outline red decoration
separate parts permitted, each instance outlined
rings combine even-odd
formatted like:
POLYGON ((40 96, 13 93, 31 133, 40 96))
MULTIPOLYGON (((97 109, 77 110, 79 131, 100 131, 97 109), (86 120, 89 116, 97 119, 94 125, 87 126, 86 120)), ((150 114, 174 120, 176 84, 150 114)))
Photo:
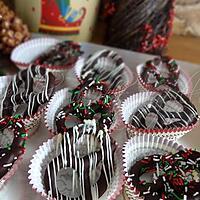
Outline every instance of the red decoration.
POLYGON ((71 5, 64 5, 61 10, 56 0, 42 0, 42 9, 41 13, 42 13, 41 19, 40 30, 42 32, 49 32, 63 34, 78 34, 80 30, 80 27, 84 18, 85 18, 86 12, 86 8, 83 7, 78 10, 76 10, 73 8, 71 8, 71 5), (69 14, 68 10, 71 10, 77 11, 73 13, 78 14, 74 16, 72 11, 72 14, 69 14), (63 9, 67 13, 63 14, 63 9))

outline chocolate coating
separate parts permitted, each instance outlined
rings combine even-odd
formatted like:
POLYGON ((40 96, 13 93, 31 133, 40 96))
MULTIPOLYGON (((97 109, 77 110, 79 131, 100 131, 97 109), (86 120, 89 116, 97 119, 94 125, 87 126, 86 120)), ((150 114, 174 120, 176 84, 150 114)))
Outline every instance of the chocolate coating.
POLYGON ((40 65, 44 65, 48 67, 54 66, 58 66, 67 68, 69 67, 73 67, 73 66, 81 55, 82 55, 81 46, 77 43, 70 41, 64 41, 62 42, 57 44, 45 53, 38 57, 35 61, 35 63, 40 65))
POLYGON ((50 196, 54 197, 58 200, 62 198, 66 200, 68 196, 70 200, 81 199, 85 199, 90 200, 97 199, 103 195, 107 189, 112 180, 114 173, 115 168, 114 163, 114 155, 116 146, 113 140, 102 130, 97 130, 96 128, 95 121, 86 120, 84 125, 80 125, 76 127, 69 129, 67 133, 64 133, 62 142, 59 145, 60 152, 48 165, 45 171, 44 182, 44 186, 47 192, 50 196), (70 182, 62 180, 59 184, 63 184, 60 189, 56 188, 59 186, 55 184, 59 171, 70 168, 71 169, 67 172, 75 170, 76 174, 72 180, 75 180, 74 185, 70 182), (67 192, 69 196, 62 195, 59 191, 63 190, 63 188, 69 188, 66 190, 70 190, 74 186, 71 192, 67 192), (86 152, 83 154, 79 154, 78 151, 82 152, 82 151, 86 152), (79 184, 79 186, 75 186, 75 182, 79 184), (81 190, 74 190, 74 188, 78 188, 81 190), (77 148, 78 145, 81 148, 77 148), (67 183, 70 185, 65 185, 67 183), (77 195, 80 193, 79 197, 77 195))
MULTIPOLYGON (((150 200, 148 199, 156 200, 160 200, 164 196, 166 197, 164 193, 165 185, 165 183, 162 177, 162 176, 159 175, 157 171, 157 165, 161 165, 158 163, 162 162, 162 156, 160 155, 153 155, 136 162, 131 168, 128 175, 133 176, 132 181, 133 184, 137 189, 140 193, 140 196, 144 197, 145 200, 150 200), (154 173, 154 175, 152 178, 153 179, 152 182, 143 182, 140 178, 143 174, 147 173, 151 173, 147 171, 150 171, 154 173), (157 177, 155 178, 153 178, 153 177, 157 177)), ((159 168, 159 172, 160 174, 160 170, 159 168)))
MULTIPOLYGON (((24 153, 25 149, 25 143, 27 136, 25 128, 21 118, 18 116, 14 116, 16 117, 11 117, 1 118, 0 121, 0 131, 2 132, 7 129, 9 130, 9 133, 7 134, 13 134, 13 140, 8 143, 1 146, 0 147, 0 179, 10 170, 19 157, 20 156, 24 153)), ((1 137, 6 137, 3 135, 1 135, 1 137)))
POLYGON ((25 110, 21 111, 23 113, 17 113, 23 115, 23 117, 31 116, 35 114, 38 110, 40 106, 45 104, 49 100, 52 95, 54 91, 55 78, 53 74, 49 72, 45 71, 47 70, 39 66, 31 65, 28 69, 21 71, 16 75, 7 88, 6 92, 3 99, 1 103, 2 107, 2 109, 1 107, 2 116, 10 116, 14 114, 19 106, 23 105, 25 108, 25 110))
POLYGON ((136 162, 130 169, 128 173, 132 181, 133 186, 137 188, 140 196, 147 200, 151 199, 154 200, 166 199, 167 200, 182 199, 195 200, 200 198, 200 153, 192 150, 185 149, 179 151, 175 154, 158 155, 154 155, 146 157, 136 162), (142 175, 146 173, 150 175, 153 173, 152 182, 141 180, 142 175))
POLYGON ((89 56, 87 60, 85 62, 81 72, 81 79, 84 80, 94 80, 98 79, 98 80, 106 82, 110 91, 117 88, 123 85, 124 83, 123 73, 125 65, 122 59, 116 52, 108 50, 103 50, 101 51, 95 52, 93 55, 89 56))
POLYGON ((71 91, 72 94, 71 99, 71 103, 60 110, 56 117, 56 121, 57 131, 59 133, 63 133, 68 130, 67 129, 71 127, 75 124, 76 125, 82 123, 86 119, 96 119, 96 120, 98 124, 98 128, 101 129, 105 128, 105 126, 109 129, 113 122, 114 118, 113 105, 111 96, 106 94, 106 85, 100 82, 92 81, 88 81, 81 84, 78 87, 71 91), (91 94, 96 94, 94 95, 91 94))
POLYGON ((198 119, 198 113, 194 105, 190 102, 189 98, 180 92, 173 90, 169 89, 171 90, 164 91, 154 97, 154 99, 146 105, 140 107, 133 115, 131 119, 131 121, 132 125, 138 128, 152 128, 150 129, 156 128, 163 129, 168 128, 166 129, 181 127, 186 127, 192 125, 196 123, 198 119))
POLYGON ((151 88, 156 88, 160 89, 160 86, 162 86, 162 88, 169 87, 179 90, 178 81, 180 73, 179 67, 174 59, 171 58, 167 56, 164 56, 156 58, 153 60, 147 61, 144 67, 144 69, 141 75, 142 80, 149 86, 153 87, 151 88))

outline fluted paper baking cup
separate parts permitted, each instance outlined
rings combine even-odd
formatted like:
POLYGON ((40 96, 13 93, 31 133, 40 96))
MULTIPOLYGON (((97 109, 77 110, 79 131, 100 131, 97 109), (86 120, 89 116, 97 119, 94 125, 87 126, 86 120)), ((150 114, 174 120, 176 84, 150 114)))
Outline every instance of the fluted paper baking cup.
POLYGON ((141 200, 145 199, 139 196, 140 195, 136 187, 132 184, 132 180, 131 177, 129 177, 128 173, 131 167, 138 161, 142 159, 146 156, 148 156, 156 154, 161 154, 173 153, 173 154, 180 150, 185 148, 183 146, 175 142, 176 141, 168 140, 167 138, 159 137, 148 134, 138 134, 140 135, 131 138, 124 144, 123 151, 123 163, 125 178, 125 190, 126 194, 130 200, 141 200))
POLYGON ((30 40, 18 46, 12 51, 11 56, 11 60, 15 63, 18 68, 23 69, 27 68, 35 59, 55 45, 60 42, 58 39, 50 38, 46 37, 47 38, 39 38, 30 40))
POLYGON ((13 78, 15 76, 9 76, 11 75, 7 76, 0 76, 0 95, 1 97, 4 93, 7 87, 13 78))
MULTIPOLYGON (((28 171, 29 175, 28 179, 30 180, 29 182, 34 190, 39 193, 45 198, 49 200, 58 200, 54 198, 49 198, 47 193, 45 192, 43 178, 47 162, 48 163, 55 157, 56 153, 57 140, 58 136, 55 136, 51 139, 50 139, 41 146, 39 148, 33 156, 32 160, 30 161, 31 163, 29 167, 30 170, 28 171)), ((121 151, 119 147, 116 149, 115 158, 117 162, 116 163, 116 167, 115 174, 113 177, 112 182, 102 197, 99 198, 99 200, 115 200, 117 197, 121 192, 123 187, 124 177, 123 173, 122 172, 122 160, 121 151)))
MULTIPOLYGON (((55 120, 57 115, 61 110, 62 109, 70 103, 71 95, 68 88, 65 88, 61 90, 57 92, 56 92, 49 102, 46 108, 45 115, 45 124, 47 128, 52 135, 54 135, 58 134, 56 125, 55 120)), ((115 107, 114 108, 114 121, 109 129, 111 134, 113 134, 114 133, 116 129, 118 129, 122 126, 123 122, 122 122, 119 110, 115 107)))
POLYGON ((155 92, 141 92, 133 95, 124 100, 121 105, 121 116, 123 121, 127 128, 127 135, 129 138, 140 133, 145 133, 166 137, 169 139, 175 139, 175 140, 183 136, 187 133, 191 131, 197 124, 197 122, 186 127, 173 128, 169 129, 157 129, 159 128, 152 129, 148 129, 138 128, 133 126, 130 121, 131 116, 142 106, 152 102, 157 93, 155 92))
POLYGON ((116 131, 123 127, 124 123, 123 125, 123 122, 121 118, 121 114, 120 109, 119 111, 117 107, 114 114, 114 121, 109 130, 111 135, 116 133, 116 131))
MULTIPOLYGON (((128 66, 125 66, 124 70, 122 74, 122 78, 124 79, 124 84, 112 90, 109 90, 108 93, 110 94, 114 94, 119 96, 120 95, 132 84, 134 79, 133 74, 133 73, 128 66)), ((81 82, 82 84, 83 80, 81 79, 81 75, 82 69, 84 65, 85 60, 84 58, 80 58, 77 62, 75 66, 74 67, 74 72, 76 76, 80 83, 81 82)))
POLYGON ((43 117, 46 107, 47 106, 42 105, 44 106, 41 106, 37 112, 32 116, 29 116, 23 119, 23 124, 24 122, 25 128, 26 128, 28 132, 28 136, 31 137, 36 131, 40 125, 42 117, 43 117))
MULTIPOLYGON (((180 89, 181 90, 179 91, 188 96, 191 94, 192 88, 192 84, 191 80, 187 74, 182 70, 180 70, 180 73, 178 81, 178 85, 180 89)), ((142 73, 144 69, 144 64, 141 64, 136 67, 138 82, 138 88, 140 92, 148 91, 152 91, 157 92, 161 91, 161 89, 154 87, 150 84, 145 83, 141 76, 142 73)))
POLYGON ((51 133, 52 135, 57 134, 57 130, 56 126, 55 119, 57 115, 62 108, 66 106, 70 103, 71 95, 68 88, 63 88, 65 89, 60 90, 54 94, 54 95, 49 102, 46 109, 45 114, 45 124, 48 129, 51 133))

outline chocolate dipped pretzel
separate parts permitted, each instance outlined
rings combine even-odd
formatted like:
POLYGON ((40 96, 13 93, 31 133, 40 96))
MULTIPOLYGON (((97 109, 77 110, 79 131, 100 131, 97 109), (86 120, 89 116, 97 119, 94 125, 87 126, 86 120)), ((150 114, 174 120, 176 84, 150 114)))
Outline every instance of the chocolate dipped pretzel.
POLYGON ((88 58, 85 62, 81 72, 81 78, 82 80, 86 80, 91 79, 89 80, 94 80, 98 79, 98 80, 106 82, 108 85, 109 90, 112 90, 124 84, 124 81, 122 75, 124 70, 125 64, 122 59, 116 52, 108 50, 103 50, 97 52, 90 56, 88 58))
POLYGON ((174 161, 172 165, 174 169, 169 178, 169 182, 174 191, 170 196, 171 196, 176 199, 199 199, 200 197, 200 152, 188 149, 185 149, 178 152, 174 155, 173 156, 174 161))
POLYGON ((63 67, 67 68, 68 67, 72 67, 76 62, 83 52, 81 50, 81 46, 77 43, 70 41, 64 41, 57 44, 53 47, 47 52, 38 57, 35 61, 36 64, 49 67, 63 67))
POLYGON ((179 89, 178 82, 180 71, 179 67, 175 60, 170 57, 166 56, 161 56, 163 57, 157 57, 152 60, 147 61, 144 67, 144 69, 142 73, 141 72, 141 77, 146 84, 156 88, 158 88, 162 86, 168 86, 177 89, 179 89))
POLYGON ((72 94, 71 99, 71 103, 63 108, 57 115, 56 120, 57 131, 60 133, 66 132, 68 128, 72 127, 81 123, 83 123, 84 118, 85 119, 96 119, 98 123, 98 128, 104 129, 103 128, 107 127, 109 130, 109 128, 113 122, 114 114, 112 110, 113 110, 113 105, 112 98, 110 95, 106 94, 106 85, 101 82, 92 80, 92 81, 79 85, 78 87, 71 91, 72 94))
POLYGON ((198 119, 198 113, 195 107, 190 101, 188 97, 187 97, 183 94, 181 92, 170 89, 162 92, 155 96, 153 100, 149 101, 148 103, 143 106, 142 106, 132 115, 131 122, 133 126, 140 128, 151 128, 149 129, 157 128, 161 129, 168 128, 186 127, 192 125, 196 123, 198 119))
POLYGON ((49 100, 52 95, 54 91, 54 84, 55 78, 51 72, 47 72, 46 69, 42 68, 39 66, 31 65, 28 69, 21 71, 16 75, 7 88, 6 92, 3 99, 1 103, 1 110, 2 116, 10 116, 17 112, 17 108, 21 105, 26 106, 23 109, 22 113, 23 117, 30 116, 34 115, 38 110, 39 107, 44 104, 49 100))
POLYGON ((17 116, 11 117, 0 118, 0 179, 11 169, 14 164, 23 153, 24 153, 26 144, 27 134, 23 124, 22 119, 19 115, 15 115, 17 116))
POLYGON ((162 199, 169 200, 178 200, 182 199, 193 200, 199 199, 200 195, 200 153, 196 151, 188 149, 183 149, 174 154, 158 155, 154 155, 148 156, 136 162, 130 169, 128 173, 133 185, 136 189, 140 196, 147 200, 151 199, 154 200, 158 200, 162 199))
POLYGON ((45 189, 49 197, 55 198, 58 200, 63 199, 68 199, 72 200, 79 199, 85 199, 90 200, 97 199, 103 195, 108 187, 114 174, 115 167, 114 158, 114 153, 116 148, 115 144, 109 136, 104 130, 99 130, 97 129, 95 120, 85 120, 84 124, 69 129, 67 133, 64 133, 62 141, 59 144, 57 150, 58 154, 47 166, 45 172, 44 181, 45 189))

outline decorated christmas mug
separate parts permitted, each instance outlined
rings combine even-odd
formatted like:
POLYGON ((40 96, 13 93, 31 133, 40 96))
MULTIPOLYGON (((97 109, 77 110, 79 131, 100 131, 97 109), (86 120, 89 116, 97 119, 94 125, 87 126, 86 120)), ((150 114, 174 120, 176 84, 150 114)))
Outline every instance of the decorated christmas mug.
POLYGON ((48 33, 56 35, 62 35, 66 39, 78 41, 89 41, 93 32, 97 14, 98 12, 100 0, 27 0, 15 0, 15 6, 17 14, 23 19, 25 23, 27 23, 31 31, 35 32, 48 33))

